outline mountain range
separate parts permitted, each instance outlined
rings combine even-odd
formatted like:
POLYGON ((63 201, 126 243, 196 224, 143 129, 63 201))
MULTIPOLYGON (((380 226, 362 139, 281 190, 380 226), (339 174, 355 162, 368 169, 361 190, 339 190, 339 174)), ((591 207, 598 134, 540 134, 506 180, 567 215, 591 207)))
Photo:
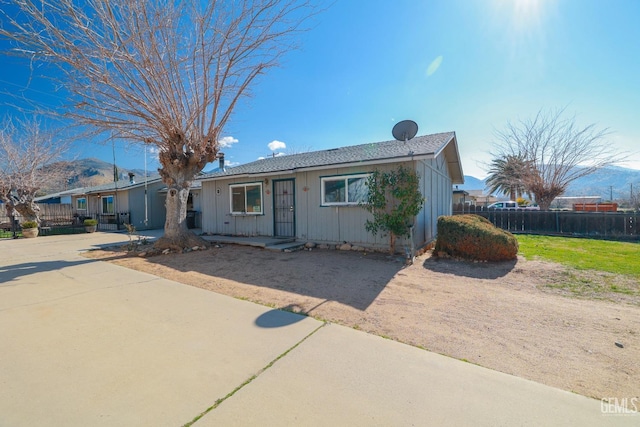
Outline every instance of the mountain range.
MULTIPOLYGON (((145 173, 144 169, 126 169, 117 167, 114 171, 114 165, 95 158, 88 158, 71 161, 58 162, 47 166, 47 168, 52 168, 60 171, 56 174, 65 178, 62 183, 52 183, 50 187, 42 189, 40 193, 45 194, 49 194, 74 188, 95 186, 113 182, 115 173, 117 170, 118 180, 129 180, 129 173, 134 174, 134 180, 144 179, 145 173)), ((147 178, 154 178, 159 176, 157 170, 146 171, 147 178)))
MULTIPOLYGON (((640 170, 626 168, 615 166, 611 166, 600 169, 594 173, 578 179, 572 182, 569 186, 564 196, 598 196, 605 200, 611 200, 615 201, 626 200, 630 199, 631 191, 636 196, 640 190, 640 170)), ((459 189, 468 190, 486 190, 486 180, 476 178, 472 176, 465 175, 465 184, 457 186, 459 189)))

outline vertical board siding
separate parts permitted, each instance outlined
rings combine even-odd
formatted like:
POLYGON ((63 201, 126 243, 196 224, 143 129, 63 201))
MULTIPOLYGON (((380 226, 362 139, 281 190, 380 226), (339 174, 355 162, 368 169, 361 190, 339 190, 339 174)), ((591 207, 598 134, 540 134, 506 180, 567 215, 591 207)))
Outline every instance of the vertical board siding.
POLYGON ((206 233, 217 233, 216 229, 217 219, 216 201, 219 196, 216 195, 216 191, 217 181, 204 181, 202 184, 201 196, 202 198, 201 203, 202 213, 201 217, 202 221, 202 231, 206 233))
POLYGON ((308 173, 304 172, 296 175, 295 187, 296 201, 295 199, 296 207, 296 237, 302 240, 308 240, 310 223, 309 220, 311 207, 310 198, 311 200, 310 194, 313 194, 315 186, 309 183, 308 173))
MULTIPOLYGON (((330 169, 269 176, 265 180, 265 176, 232 178, 203 182, 201 199, 202 207, 202 224, 203 232, 217 234, 274 236, 273 180, 295 179, 295 236, 300 240, 334 244, 343 242, 370 247, 387 248, 389 241, 388 236, 379 235, 375 236, 365 230, 365 222, 372 216, 360 206, 322 206, 321 193, 321 177, 369 173, 375 170, 386 171, 395 169, 401 164, 393 163, 374 166, 364 166, 330 169), (230 184, 252 183, 263 182, 264 215, 230 215, 229 188, 230 184)), ((451 214, 452 205, 451 184, 447 163, 443 155, 436 159, 401 163, 406 167, 414 168, 420 174, 420 189, 425 199, 425 205, 416 219, 414 229, 414 245, 418 247, 432 241, 436 234, 436 221, 438 216, 451 214)), ((403 246, 408 246, 410 242, 400 236, 397 242, 397 249, 401 250, 403 246)))
POLYGON ((203 232, 218 234, 253 236, 273 236, 273 180, 290 178, 294 175, 283 175, 270 177, 246 177, 202 182, 202 224, 203 232), (263 215, 232 215, 230 204, 230 184, 248 184, 251 183, 262 183, 263 215))
MULTIPOLYGON (((131 207, 130 211, 129 223, 133 225, 137 229, 145 229, 146 227, 144 223, 145 215, 144 208, 145 200, 144 187, 140 188, 133 188, 128 191, 128 196, 130 200, 129 204, 131 207)), ((147 192, 147 200, 149 195, 147 192)))
POLYGON ((439 216, 452 214, 452 181, 450 177, 448 165, 444 156, 440 156, 435 159, 431 159, 418 162, 416 168, 422 176, 421 189, 425 198, 425 204, 422 211, 418 216, 421 223, 420 230, 414 234, 414 244, 419 247, 432 241, 437 237, 437 220, 439 216))
MULTIPOLYGON (((308 191, 297 192, 304 195, 298 201, 305 206, 306 215, 302 221, 298 234, 299 238, 317 242, 336 243, 346 242, 358 245, 377 246, 384 246, 387 239, 379 235, 374 236, 366 231, 364 225, 367 219, 371 219, 371 215, 360 206, 322 206, 321 179, 322 177, 369 173, 373 172, 377 168, 372 166, 340 168, 306 172, 300 181, 304 181, 308 191)), ((380 165, 377 170, 388 170, 390 166, 380 165)))
POLYGON ((202 193, 200 189, 192 189, 190 192, 192 196, 193 208, 194 211, 202 212, 202 200, 201 193, 202 193))
POLYGON ((164 226, 166 215, 166 209, 165 204, 166 192, 160 192, 161 189, 165 188, 165 184, 161 181, 159 182, 152 182, 147 185, 147 223, 145 226, 145 189, 144 185, 128 190, 128 203, 130 215, 130 223, 135 226, 137 230, 160 228, 164 226))

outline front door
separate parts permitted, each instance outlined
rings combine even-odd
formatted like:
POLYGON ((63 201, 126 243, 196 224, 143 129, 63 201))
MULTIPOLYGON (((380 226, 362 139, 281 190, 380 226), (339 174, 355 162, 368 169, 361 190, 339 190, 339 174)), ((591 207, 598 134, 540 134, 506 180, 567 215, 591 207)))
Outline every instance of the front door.
POLYGON ((295 237, 295 192, 294 194, 295 182, 294 178, 284 180, 273 180, 273 187, 274 211, 274 235, 277 237, 295 237))

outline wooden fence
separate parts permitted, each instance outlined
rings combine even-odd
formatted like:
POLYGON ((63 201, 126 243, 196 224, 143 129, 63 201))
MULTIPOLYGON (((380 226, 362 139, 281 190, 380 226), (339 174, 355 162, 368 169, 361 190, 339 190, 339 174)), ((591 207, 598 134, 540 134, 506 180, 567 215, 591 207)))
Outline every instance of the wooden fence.
POLYGON ((497 227, 515 233, 523 233, 557 235, 590 237, 623 240, 640 240, 640 213, 610 212, 543 211, 527 210, 471 210, 467 207, 464 211, 456 210, 453 215, 473 213, 485 217, 497 227))
MULTIPOLYGON (((130 212, 121 212, 114 214, 104 214, 86 215, 77 213, 73 208, 71 204, 39 204, 40 210, 39 214, 40 220, 40 232, 42 235, 55 234, 79 233, 84 232, 84 219, 91 218, 98 220, 98 230, 103 231, 110 231, 125 230, 124 223, 130 223, 130 212)), ((0 215, 0 230, 13 231, 12 224, 12 219, 6 215, 6 211, 3 206, 0 215)), ((22 217, 17 212, 15 217, 18 225, 23 221, 22 217)), ((19 225, 15 228, 19 231, 19 225)))

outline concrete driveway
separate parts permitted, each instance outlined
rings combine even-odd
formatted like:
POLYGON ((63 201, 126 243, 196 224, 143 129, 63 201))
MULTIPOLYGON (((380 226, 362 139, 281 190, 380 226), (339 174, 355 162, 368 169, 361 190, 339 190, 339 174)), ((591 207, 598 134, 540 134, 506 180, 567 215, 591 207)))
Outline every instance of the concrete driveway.
POLYGON ((128 241, 124 234, 97 233, 0 241, 0 426, 85 426, 354 425, 639 425, 640 415, 625 413, 595 400, 497 372, 344 327, 242 301, 81 256, 80 252, 93 247, 128 241))

